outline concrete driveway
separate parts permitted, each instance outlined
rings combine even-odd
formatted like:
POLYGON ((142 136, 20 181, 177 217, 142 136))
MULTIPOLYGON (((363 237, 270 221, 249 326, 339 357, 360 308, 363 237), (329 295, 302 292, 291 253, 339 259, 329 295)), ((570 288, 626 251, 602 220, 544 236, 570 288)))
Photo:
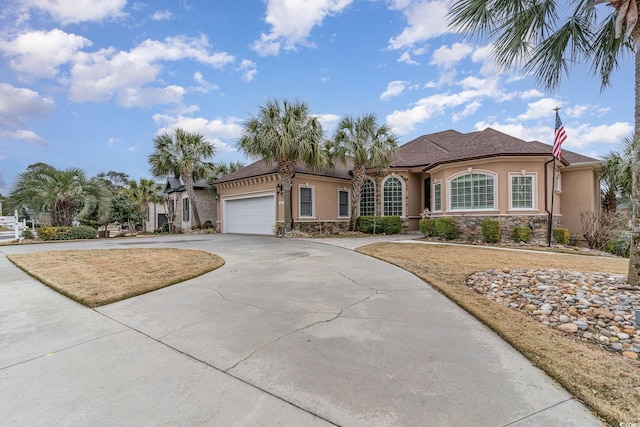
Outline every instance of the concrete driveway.
POLYGON ((48 289, 13 266, 2 254, 0 259, 0 425, 204 425, 237 426, 273 425, 418 426, 481 426, 602 425, 589 411, 487 328, 416 277, 400 269, 341 247, 310 241, 234 235, 203 235, 103 240, 78 243, 0 247, 0 254, 66 249, 160 247, 204 249, 221 255, 227 263, 217 271, 161 290, 93 310, 84 307, 48 289))

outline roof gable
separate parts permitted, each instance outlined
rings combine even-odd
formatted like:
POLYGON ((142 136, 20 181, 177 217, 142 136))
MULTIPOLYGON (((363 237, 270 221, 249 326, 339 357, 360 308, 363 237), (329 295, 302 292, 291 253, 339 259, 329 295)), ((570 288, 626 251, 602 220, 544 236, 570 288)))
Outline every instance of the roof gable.
MULTIPOLYGON (((268 163, 264 160, 258 160, 238 170, 215 181, 216 184, 242 179, 271 174, 278 173, 278 167, 277 162, 268 163)), ((315 171, 307 167, 302 163, 298 163, 294 169, 295 173, 299 173, 303 174, 330 177, 342 179, 351 179, 350 171, 352 170, 353 164, 351 160, 347 160, 345 165, 339 162, 332 165, 328 169, 320 171, 315 171)))

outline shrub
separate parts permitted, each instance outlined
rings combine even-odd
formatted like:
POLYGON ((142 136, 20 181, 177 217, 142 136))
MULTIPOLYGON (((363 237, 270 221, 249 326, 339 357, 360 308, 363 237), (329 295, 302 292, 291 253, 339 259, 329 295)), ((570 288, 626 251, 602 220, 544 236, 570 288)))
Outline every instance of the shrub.
POLYGON ((92 227, 80 225, 76 227, 58 227, 58 231, 55 240, 67 240, 90 239, 96 239, 98 234, 96 229, 92 227))
POLYGON ((501 223, 497 220, 491 220, 487 219, 481 222, 481 229, 483 241, 487 243, 496 243, 500 241, 501 237, 501 223))
POLYGON ((512 235, 512 238, 516 243, 523 242, 527 243, 531 241, 531 235, 532 233, 530 228, 528 227, 514 227, 512 235))
POLYGON ((419 226, 420 230, 426 238, 427 237, 434 237, 437 235, 436 226, 435 228, 436 219, 432 218, 424 218, 419 221, 419 226))
POLYGON ((22 237, 25 239, 33 239, 34 237, 33 232, 29 229, 25 229, 22 233, 22 237))
POLYGON ((380 218, 380 226, 383 233, 388 235, 391 234, 398 234, 402 229, 402 219, 398 216, 387 216, 380 218))
POLYGON ((58 233, 58 227, 53 227, 49 226, 47 227, 42 227, 38 230, 38 234, 41 240, 46 241, 51 240, 55 240, 58 233))
POLYGON ((552 231, 552 235, 554 240, 559 244, 563 244, 564 245, 568 243, 569 243, 570 238, 570 234, 568 229, 564 228, 554 228, 552 231))
POLYGON ((617 256, 629 258, 630 246, 629 241, 622 239, 617 240, 613 241, 608 244, 606 250, 611 253, 617 256))
POLYGON ((376 233, 381 233, 380 226, 380 217, 374 216, 359 216, 358 219, 358 229, 362 232, 371 234, 374 233, 374 228, 376 233))
POLYGON ((576 234, 570 234, 569 240, 568 244, 571 246, 578 246, 580 239, 580 235, 576 234))
POLYGON ((170 230, 170 226, 169 223, 163 223, 160 229, 161 233, 165 233, 168 234, 170 230))
POLYGON ((438 236, 447 240, 453 240, 458 238, 460 234, 459 228, 456 222, 453 218, 437 218, 435 224, 436 231, 438 236))
POLYGON ((213 224, 211 220, 208 220, 203 223, 203 228, 208 229, 212 229, 214 228, 213 224))
POLYGON ((285 233, 285 229, 284 224, 280 223, 276 223, 274 226, 274 235, 279 236, 283 236, 285 233))

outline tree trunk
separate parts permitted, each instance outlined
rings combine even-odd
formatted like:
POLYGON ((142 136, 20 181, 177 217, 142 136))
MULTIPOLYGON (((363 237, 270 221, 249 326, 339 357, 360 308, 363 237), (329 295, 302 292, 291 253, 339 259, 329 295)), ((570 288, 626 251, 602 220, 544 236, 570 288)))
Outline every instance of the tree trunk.
POLYGON ((350 231, 356 231, 357 222, 358 214, 358 208, 360 201, 361 189, 366 175, 365 170, 365 165, 354 164, 353 171, 351 202, 350 231))
POLYGON ((290 232, 294 226, 292 211, 292 181, 295 170, 296 163, 295 161, 287 160, 279 163, 278 167, 284 194, 284 221, 285 233, 290 232))
POLYGON ((189 172, 184 174, 181 177, 188 195, 190 206, 191 212, 195 221, 196 228, 200 229, 201 227, 200 217, 199 216, 196 203, 196 197, 195 192, 193 186, 194 186, 193 182, 192 171, 187 171, 189 172))
POLYGON ((637 25, 632 36, 634 41, 635 49, 635 131, 633 139, 632 185, 631 210, 631 237, 630 254, 628 276, 628 282, 630 286, 638 286, 640 283, 639 273, 640 275, 640 227, 639 204, 640 190, 638 187, 640 184, 640 91, 640 30, 637 25))

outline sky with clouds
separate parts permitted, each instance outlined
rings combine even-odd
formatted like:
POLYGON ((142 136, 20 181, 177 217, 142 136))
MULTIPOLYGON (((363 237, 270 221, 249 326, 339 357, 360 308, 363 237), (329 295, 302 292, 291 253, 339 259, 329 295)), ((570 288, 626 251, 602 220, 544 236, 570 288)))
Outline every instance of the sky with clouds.
POLYGON ((249 160, 235 149, 244 121, 269 99, 298 99, 309 104, 311 112, 321 118, 327 137, 331 136, 340 117, 375 112, 379 122, 390 125, 403 144, 421 135, 449 129, 470 132, 491 127, 523 139, 553 142, 554 108, 558 106, 568 137, 564 148, 597 158, 619 147, 620 140, 633 132, 633 59, 627 57, 614 77, 612 87, 601 91, 599 81, 589 75, 589 65, 576 67, 555 93, 546 92, 529 77, 516 71, 501 73, 492 62, 487 41, 465 38, 452 33, 447 26, 448 0, 244 0, 236 2, 213 2, 205 0, 139 1, 115 0, 5 0, 0 16, 0 194, 8 194, 17 176, 31 164, 42 161, 61 169, 80 167, 90 176, 111 170, 128 173, 132 179, 151 178, 147 161, 156 135, 179 127, 202 134, 216 147, 215 161, 249 160))

